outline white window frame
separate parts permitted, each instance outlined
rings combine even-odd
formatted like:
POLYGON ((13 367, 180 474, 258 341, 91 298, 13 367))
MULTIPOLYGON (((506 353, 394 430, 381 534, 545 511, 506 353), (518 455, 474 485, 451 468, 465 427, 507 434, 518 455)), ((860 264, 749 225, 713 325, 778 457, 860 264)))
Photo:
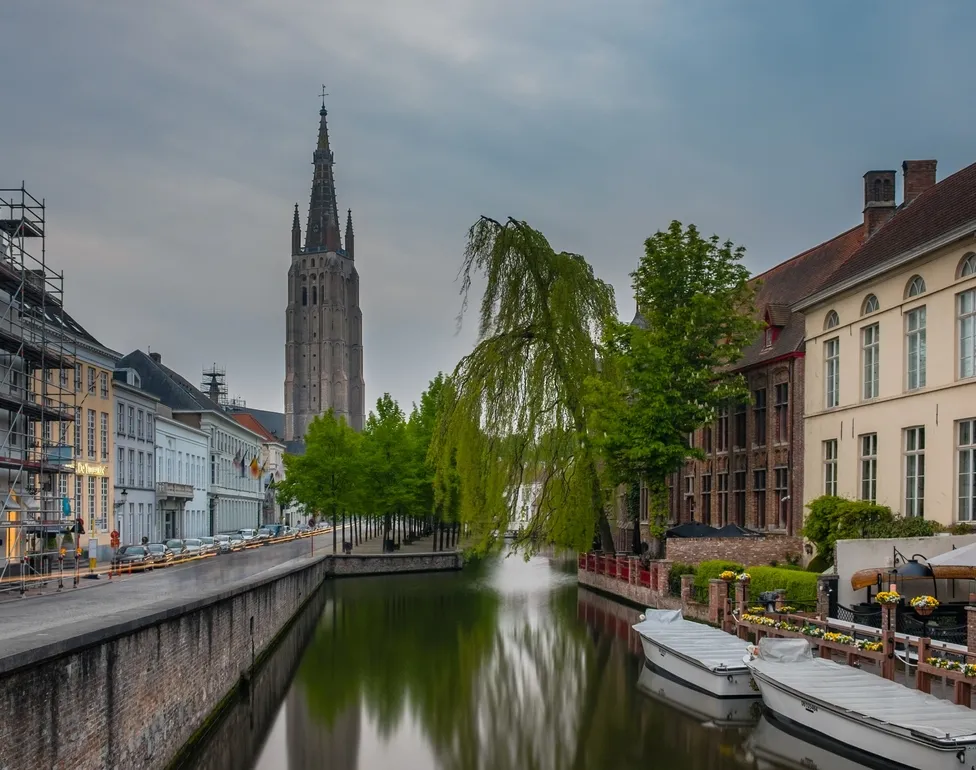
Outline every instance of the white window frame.
POLYGON ((906 517, 924 517, 925 445, 925 426, 914 426, 903 430, 903 445, 905 457, 904 467, 905 487, 905 502, 903 513, 906 517))
POLYGON ((976 376, 976 288, 957 294, 956 311, 958 335, 959 342, 958 355, 959 379, 963 379, 976 376))
POLYGON ((958 521, 974 521, 976 509, 976 418, 957 421, 956 434, 957 474, 957 508, 956 517, 958 521))
POLYGON ((840 361, 840 350, 839 337, 834 337, 824 342, 824 352, 825 408, 833 408, 839 406, 839 383, 840 361))
POLYGON ((824 471, 823 476, 824 485, 822 494, 830 496, 837 496, 838 474, 838 439, 830 439, 822 442, 823 452, 822 450, 824 471))
POLYGON ((880 388, 880 325, 876 323, 862 328, 861 333, 862 357, 862 400, 870 400, 878 397, 880 388))
POLYGON ((913 309, 906 313, 906 360, 907 390, 911 390, 926 387, 926 307, 924 305, 913 309))
POLYGON ((860 472, 859 476, 860 486, 860 500, 877 503, 877 485, 878 451, 877 433, 867 433, 859 435, 859 458, 860 472))
POLYGON ((125 486, 125 447, 118 447, 117 454, 117 465, 116 482, 118 486, 125 486))

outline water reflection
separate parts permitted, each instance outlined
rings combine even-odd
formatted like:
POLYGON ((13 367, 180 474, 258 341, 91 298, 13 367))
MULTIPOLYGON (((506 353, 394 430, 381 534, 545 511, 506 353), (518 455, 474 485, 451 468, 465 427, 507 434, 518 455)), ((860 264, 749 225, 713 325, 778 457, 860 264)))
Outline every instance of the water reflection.
POLYGON ((693 768, 732 770, 757 767, 746 745, 749 728, 719 726, 697 713, 684 713, 641 690, 643 658, 630 630, 637 613, 577 587, 574 569, 554 569, 546 558, 524 562, 516 557, 489 561, 461 574, 338 581, 326 586, 327 606, 300 666, 276 727, 258 762, 258 768, 379 770, 388 767, 453 770, 554 770, 594 768, 693 768))

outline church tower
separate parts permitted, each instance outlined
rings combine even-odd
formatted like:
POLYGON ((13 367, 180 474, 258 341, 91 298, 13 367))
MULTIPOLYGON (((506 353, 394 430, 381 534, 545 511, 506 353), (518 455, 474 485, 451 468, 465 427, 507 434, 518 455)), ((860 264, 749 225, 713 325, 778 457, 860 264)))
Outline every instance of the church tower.
POLYGON ((363 377, 362 316, 359 304, 359 277, 355 266, 352 212, 348 211, 344 249, 340 235, 340 223, 333 170, 334 158, 329 142, 326 108, 322 103, 317 146, 313 154, 314 168, 304 247, 297 203, 293 215, 286 318, 285 441, 303 440, 308 427, 314 417, 332 408, 356 430, 362 430, 365 419, 365 387, 363 377))

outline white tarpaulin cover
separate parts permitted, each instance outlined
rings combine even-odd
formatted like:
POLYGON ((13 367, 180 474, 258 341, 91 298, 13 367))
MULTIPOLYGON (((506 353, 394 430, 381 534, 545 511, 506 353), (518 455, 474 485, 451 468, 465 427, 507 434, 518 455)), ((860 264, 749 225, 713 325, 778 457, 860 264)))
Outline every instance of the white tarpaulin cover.
POLYGON ((973 543, 935 556, 926 560, 930 567, 938 566, 947 567, 951 566, 962 567, 971 567, 976 568, 976 543, 973 543))
POLYGON ((976 743, 976 711, 940 698, 913 690, 872 673, 827 660, 799 655, 797 641, 809 648, 807 640, 766 638, 760 642, 760 656, 750 661, 749 665, 760 680, 766 679, 791 691, 798 697, 847 713, 853 719, 877 726, 887 725, 936 739, 968 739, 976 743))
POLYGON ((633 626, 634 630, 653 643, 698 663, 708 670, 741 670, 745 668, 743 658, 747 654, 748 642, 713 627, 684 619, 679 610, 655 610, 647 609, 645 620, 633 626))

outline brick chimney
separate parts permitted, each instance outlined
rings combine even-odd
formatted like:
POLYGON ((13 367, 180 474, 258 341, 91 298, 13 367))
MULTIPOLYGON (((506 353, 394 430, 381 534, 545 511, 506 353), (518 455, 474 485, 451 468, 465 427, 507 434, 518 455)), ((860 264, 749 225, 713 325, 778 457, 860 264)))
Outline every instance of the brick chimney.
POLYGON ((149 356, 156 364, 161 364, 161 354, 157 352, 150 352, 149 356))
POLYGON ((904 187, 904 203, 908 204, 926 190, 936 184, 936 160, 907 160, 902 163, 904 187))
POLYGON ((895 195, 894 191, 896 172, 892 170, 884 171, 869 171, 864 176, 864 220, 863 239, 867 241, 895 212, 895 195))

